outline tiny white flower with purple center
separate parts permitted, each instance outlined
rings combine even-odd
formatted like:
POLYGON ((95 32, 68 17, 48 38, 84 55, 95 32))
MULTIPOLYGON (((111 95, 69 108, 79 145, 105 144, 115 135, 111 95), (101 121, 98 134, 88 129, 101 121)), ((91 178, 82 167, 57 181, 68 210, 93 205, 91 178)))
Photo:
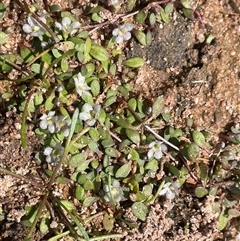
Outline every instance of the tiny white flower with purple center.
POLYGON ((59 161, 60 161, 61 158, 63 154, 64 150, 64 148, 60 145, 62 144, 58 143, 53 147, 46 147, 44 150, 44 155, 46 156, 46 160, 48 163, 52 163, 53 164, 59 161))
POLYGON ((83 95, 88 95, 88 96, 90 95, 89 90, 91 90, 91 89, 87 84, 85 80, 85 77, 81 75, 83 74, 79 73, 78 73, 77 77, 72 78, 74 79, 74 81, 76 90, 80 97, 83 95))
POLYGON ((157 159, 161 159, 163 154, 162 152, 165 151, 165 152, 167 151, 167 147, 162 142, 158 141, 153 141, 155 142, 151 142, 149 145, 150 150, 149 150, 147 155, 149 159, 153 157, 157 159))
POLYGON ((78 21, 72 22, 70 18, 68 17, 64 17, 61 22, 62 23, 56 22, 55 24, 56 28, 60 30, 60 32, 61 30, 65 39, 69 36, 68 35, 74 36, 72 35, 76 34, 81 25, 78 21))
POLYGON ((166 195, 166 198, 170 200, 174 199, 176 195, 179 195, 179 190, 178 190, 180 186, 180 185, 177 180, 176 182, 168 182, 164 184, 162 189, 159 194, 160 196, 165 195, 166 195))
POLYGON ((50 133, 54 133, 56 130, 56 125, 57 117, 53 115, 55 115, 55 111, 51 111, 47 114, 43 114, 42 118, 41 116, 40 118, 41 122, 40 120, 40 128, 43 129, 48 129, 50 133))
MULTIPOLYGON (((23 30, 24 32, 29 34, 34 37, 39 37, 45 34, 46 31, 45 30, 38 21, 30 16, 28 16, 28 23, 23 25, 23 30)), ((42 22, 46 24, 46 20, 45 17, 39 17, 39 18, 42 22)))
POLYGON ((82 112, 79 115, 79 119, 83 121, 89 126, 93 126, 96 122, 97 118, 98 118, 101 107, 101 105, 97 104, 96 104, 93 106, 87 103, 85 103, 82 108, 82 112))
POLYGON ((71 120, 69 119, 65 116, 58 116, 57 120, 56 121, 56 131, 59 132, 61 132, 66 138, 69 134, 69 129, 71 124, 71 120))
POLYGON ((108 184, 104 184, 103 187, 103 191, 105 192, 104 199, 106 202, 110 202, 112 199, 117 203, 118 203, 122 200, 123 196, 123 191, 121 186, 120 185, 119 181, 115 180, 114 180, 112 184, 110 186, 110 190, 108 184))
POLYGON ((131 37, 131 32, 133 28, 133 25, 129 23, 124 23, 126 24, 121 25, 117 28, 112 31, 113 36, 117 37, 116 38, 116 43, 121 44, 122 44, 124 40, 126 41, 130 39, 131 37))

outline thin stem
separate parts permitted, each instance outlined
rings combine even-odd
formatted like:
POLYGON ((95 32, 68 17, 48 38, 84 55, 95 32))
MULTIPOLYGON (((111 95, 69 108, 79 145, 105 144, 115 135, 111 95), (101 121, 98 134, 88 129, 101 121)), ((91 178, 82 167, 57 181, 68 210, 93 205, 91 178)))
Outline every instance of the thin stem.
POLYGON ((29 94, 26 102, 24 107, 24 111, 22 117, 22 123, 20 132, 21 134, 21 143, 24 149, 25 147, 26 149, 27 144, 26 129, 26 122, 27 116, 28 106, 34 93, 34 90, 32 90, 29 94))
POLYGON ((4 58, 0 56, 0 60, 8 64, 17 70, 21 72, 25 75, 27 76, 27 74, 30 75, 32 74, 30 70, 26 70, 27 73, 23 72, 23 69, 21 67, 7 59, 4 58))
POLYGON ((33 63, 44 55, 54 48, 54 46, 51 46, 51 47, 47 49, 38 55, 29 62, 26 66, 27 67, 31 66, 33 63))
POLYGON ((94 241, 103 240, 112 239, 121 238, 124 236, 121 234, 110 234, 108 235, 104 235, 96 237, 90 238, 89 241, 94 241))
POLYGON ((165 183, 165 180, 163 180, 160 185, 157 191, 153 197, 148 200, 147 199, 144 203, 146 204, 154 202, 155 200, 159 195, 159 194, 163 187, 165 183))
POLYGON ((166 144, 170 146, 176 150, 179 151, 179 148, 174 145, 166 140, 155 132, 154 130, 147 125, 144 125, 145 128, 150 132, 157 138, 166 144))
POLYGON ((25 240, 27 240, 31 238, 33 232, 40 217, 48 197, 48 191, 44 196, 41 202, 40 203, 37 214, 30 228, 26 237, 25 236, 25 240))
POLYGON ((53 172, 50 180, 48 184, 47 188, 50 189, 52 184, 53 184, 54 181, 58 171, 60 167, 63 163, 69 151, 74 143, 82 136, 89 131, 90 128, 88 127, 84 129, 83 128, 82 132, 79 133, 70 143, 64 150, 64 152, 61 159, 56 166, 53 172))

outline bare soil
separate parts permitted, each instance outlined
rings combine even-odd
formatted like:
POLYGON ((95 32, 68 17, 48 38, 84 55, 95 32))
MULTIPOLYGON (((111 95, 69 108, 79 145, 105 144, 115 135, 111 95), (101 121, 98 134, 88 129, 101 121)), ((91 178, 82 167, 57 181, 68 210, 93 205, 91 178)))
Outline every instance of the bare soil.
MULTIPOLYGON (((163 24, 162 28, 155 29, 152 44, 144 48, 133 41, 126 55, 131 56, 142 56, 147 60, 147 64, 140 69, 133 85, 137 93, 152 99, 161 95, 165 98, 166 112, 170 112, 172 117, 169 124, 182 129, 191 118, 193 122, 192 129, 205 130, 211 133, 213 142, 217 143, 221 141, 221 134, 226 131, 230 124, 240 122, 240 3, 236 0, 221 0, 199 1, 202 10, 204 27, 200 21, 192 22, 184 18, 180 14, 176 14, 173 21, 168 24, 163 24), (213 43, 207 45, 205 41, 210 32, 215 36, 213 43)), ((125 234, 123 240, 150 240, 154 241, 181 240, 200 241, 235 240, 236 231, 230 227, 227 231, 221 232, 217 229, 217 214, 212 212, 211 205, 214 201, 212 195, 202 199, 198 199, 194 196, 192 186, 189 184, 172 203, 160 198, 155 204, 150 207, 150 212, 146 222, 140 223, 138 229, 125 230, 116 224, 115 231, 125 234)), ((3 99, 0 103, 1 110, 0 119, 0 167, 10 169, 18 174, 29 177, 38 176, 41 171, 41 167, 35 157, 41 146, 40 141, 34 137, 34 124, 30 125, 27 133, 29 141, 26 149, 21 148, 19 128, 21 119, 17 111, 5 111, 3 99)), ((4 174, 0 174, 0 206, 6 215, 6 219, 0 222, 0 240, 22 240, 27 230, 20 222, 21 218, 25 214, 24 207, 36 203, 41 197, 41 193, 30 184, 26 184, 20 179, 4 174)), ((17 22, 21 22, 22 16, 17 14, 16 7, 11 4, 7 14, 8 21, 3 22, 3 26, 11 26, 12 31, 10 42, 0 47, 0 53, 8 53, 17 51, 19 43, 23 44, 25 40, 21 33, 21 29, 17 22)), ((128 207, 123 215, 129 220, 137 221, 128 207)), ((100 206, 94 210, 83 210, 83 215, 99 212, 100 206)), ((94 224, 100 232, 102 228, 101 219, 94 224)), ((34 240, 47 240, 37 233, 34 240)), ((0 82, 0 95, 2 87, 0 82)), ((88 227, 90 231, 93 227, 88 227)))

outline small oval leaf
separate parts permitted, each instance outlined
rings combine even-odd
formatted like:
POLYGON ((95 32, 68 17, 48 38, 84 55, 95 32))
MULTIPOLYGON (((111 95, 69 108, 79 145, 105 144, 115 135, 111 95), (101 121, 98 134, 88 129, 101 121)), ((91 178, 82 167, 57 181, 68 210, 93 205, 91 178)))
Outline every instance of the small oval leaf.
POLYGON ((193 137, 194 142, 199 146, 202 147, 206 145, 205 139, 204 135, 200 132, 198 131, 194 131, 192 135, 193 137))
POLYGON ((135 37, 136 37, 140 44, 143 44, 141 45, 146 46, 147 45, 146 41, 146 37, 145 33, 144 33, 141 31, 136 29, 132 29, 134 30, 132 31, 135 37))
POLYGON ((87 197, 83 202, 83 206, 86 207, 90 206, 95 202, 100 199, 97 197, 87 197))
POLYGON ((136 68, 140 67, 144 65, 144 60, 142 58, 138 57, 134 57, 130 58, 123 62, 123 64, 127 66, 132 68, 136 68))
POLYGON ((102 61, 107 61, 109 58, 107 50, 103 47, 99 45, 95 44, 92 44, 91 49, 89 53, 91 56, 97 60, 102 61))
POLYGON ((145 221, 146 219, 146 217, 148 213, 148 209, 146 205, 140 202, 135 202, 132 206, 131 208, 133 213, 136 217, 142 221, 145 221))
POLYGON ((128 176, 131 170, 131 162, 130 162, 126 164, 125 164, 118 169, 115 175, 116 178, 124 178, 128 176))
POLYGON ((190 159, 191 160, 196 160, 197 156, 198 158, 199 153, 199 149, 198 145, 194 144, 196 143, 192 143, 188 146, 187 150, 188 156, 190 159))
POLYGON ((228 218, 226 214, 225 215, 225 210, 222 210, 222 211, 219 217, 218 229, 221 231, 225 228, 228 222, 228 218))
POLYGON ((207 195, 208 194, 208 190, 206 188, 202 187, 197 187, 195 190, 195 194, 197 198, 201 198, 207 195))
POLYGON ((126 134, 129 139, 134 143, 138 145, 139 145, 140 141, 140 135, 138 131, 131 129, 127 128, 126 130, 126 134))

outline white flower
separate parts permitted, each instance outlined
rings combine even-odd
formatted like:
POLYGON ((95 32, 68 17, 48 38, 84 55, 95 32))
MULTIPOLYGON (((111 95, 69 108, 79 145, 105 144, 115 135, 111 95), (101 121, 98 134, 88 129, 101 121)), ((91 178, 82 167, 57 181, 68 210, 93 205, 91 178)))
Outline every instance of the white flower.
POLYGON ((46 147, 44 151, 44 155, 46 156, 46 161, 49 163, 54 163, 58 162, 61 158, 63 154, 64 150, 64 148, 62 147, 60 143, 57 143, 53 148, 51 147, 46 147))
POLYGON ((122 44, 124 40, 129 40, 131 37, 131 33, 129 32, 133 29, 133 25, 129 23, 124 23, 126 24, 121 25, 117 28, 112 31, 113 36, 117 37, 116 38, 116 42, 119 44, 122 44))
MULTIPOLYGON (((29 34, 34 37, 39 37, 45 34, 45 30, 37 20, 29 16, 28 17, 28 24, 24 24, 23 26, 23 30, 24 32, 29 34)), ((43 17, 39 17, 39 18, 42 22, 46 24, 46 19, 43 17)))
POLYGON ((80 74, 82 73, 78 73, 77 77, 75 77, 73 78, 75 83, 76 90, 80 97, 81 96, 84 94, 85 95, 90 95, 89 90, 91 89, 87 84, 85 80, 85 77, 80 74))
POLYGON ((160 196, 165 195, 167 199, 171 200, 175 198, 175 196, 179 194, 179 190, 178 189, 180 186, 178 182, 178 181, 174 182, 171 182, 165 183, 162 189, 159 194, 160 196))
POLYGON ((40 127, 43 129, 48 129, 50 133, 54 133, 56 130, 56 124, 55 126, 57 118, 57 117, 53 115, 55 115, 55 111, 51 111, 47 114, 49 115, 43 114, 42 118, 41 116, 40 118, 41 122, 40 123, 40 127))
POLYGON ((148 155, 147 153, 149 159, 153 157, 157 159, 163 158, 162 157, 162 153, 163 151, 167 151, 167 147, 162 142, 158 141, 153 141, 155 142, 151 142, 149 145, 150 150, 148 151, 148 155))
POLYGON ((56 132, 60 132, 63 133, 63 134, 66 138, 69 134, 69 128, 71 124, 71 120, 69 119, 65 116, 58 116, 56 122, 56 132))
POLYGON ((96 122, 97 118, 98 118, 101 107, 99 104, 95 104, 94 106, 89 105, 91 104, 85 103, 82 108, 82 112, 79 115, 79 119, 85 121, 88 126, 93 126, 96 122))
POLYGON ((57 28, 61 31, 62 31, 65 36, 63 37, 67 37, 70 33, 71 36, 77 33, 77 32, 80 27, 80 23, 76 21, 74 22, 73 23, 69 17, 64 17, 61 22, 62 23, 56 22, 55 24, 56 28, 57 28))
POLYGON ((111 201, 111 196, 116 203, 120 202, 123 196, 123 191, 120 185, 119 181, 115 180, 114 180, 112 184, 111 186, 110 184, 110 191, 109 188, 108 184, 103 185, 103 189, 105 193, 104 198, 105 201, 107 202, 111 201))

